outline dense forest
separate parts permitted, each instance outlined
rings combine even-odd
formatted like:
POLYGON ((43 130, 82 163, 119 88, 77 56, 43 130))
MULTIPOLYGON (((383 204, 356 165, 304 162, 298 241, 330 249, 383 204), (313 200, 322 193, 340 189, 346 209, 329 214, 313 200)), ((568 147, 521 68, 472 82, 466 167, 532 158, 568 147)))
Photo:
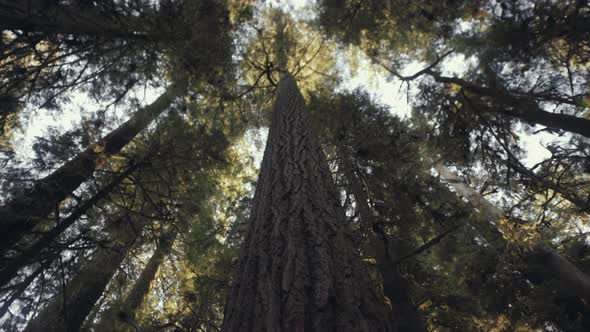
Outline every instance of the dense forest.
POLYGON ((0 330, 35 332, 163 331, 284 332, 322 331, 466 332, 590 331, 590 1, 577 0, 0 0, 0 330))

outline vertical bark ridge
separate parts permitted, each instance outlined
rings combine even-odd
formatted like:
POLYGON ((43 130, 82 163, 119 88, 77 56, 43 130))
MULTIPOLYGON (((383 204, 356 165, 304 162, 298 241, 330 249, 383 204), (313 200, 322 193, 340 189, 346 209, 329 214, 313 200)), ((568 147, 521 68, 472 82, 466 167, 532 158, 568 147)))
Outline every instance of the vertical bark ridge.
POLYGON ((233 332, 248 331, 390 331, 389 316, 383 301, 370 286, 365 269, 355 250, 352 237, 346 228, 344 211, 316 136, 312 131, 304 100, 293 77, 289 74, 283 74, 277 89, 268 141, 264 155, 250 218, 250 223, 226 306, 223 331, 233 332))

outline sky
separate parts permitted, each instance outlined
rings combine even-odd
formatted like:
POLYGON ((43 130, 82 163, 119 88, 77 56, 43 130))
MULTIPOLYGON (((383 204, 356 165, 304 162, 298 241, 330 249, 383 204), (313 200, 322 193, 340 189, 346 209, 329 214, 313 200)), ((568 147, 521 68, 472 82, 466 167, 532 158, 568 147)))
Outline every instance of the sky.
MULTIPOLYGON (((21 116, 21 126, 23 130, 15 135, 13 140, 16 153, 26 162, 28 159, 33 157, 33 146, 38 137, 45 137, 50 128, 56 128, 61 132, 65 132, 74 128, 80 127, 83 120, 83 115, 87 116, 100 110, 100 105, 83 93, 72 93, 70 103, 64 103, 63 107, 58 113, 54 110, 40 109, 30 107, 23 113, 24 117, 21 116)), ((139 100, 141 105, 147 105, 153 102, 163 90, 150 88, 144 90, 143 86, 129 92, 139 100)), ((121 120, 117 123, 108 123, 108 128, 104 128, 105 133, 112 130, 119 124, 127 119, 131 110, 119 107, 111 107, 107 113, 108 116, 115 116, 121 120)))
MULTIPOLYGON (((84 109, 86 114, 98 111, 98 105, 83 94, 75 94, 71 102, 59 113, 41 109, 23 113, 34 114, 22 121, 24 131, 19 135, 15 135, 14 145, 18 154, 26 160, 32 155, 32 147, 37 137, 43 137, 50 127, 56 127, 64 131, 79 126, 82 120, 80 110, 84 109)), ((407 99, 407 85, 401 86, 402 82, 396 78, 390 78, 381 71, 376 71, 367 58, 360 58, 359 70, 353 74, 349 72, 345 73, 346 79, 340 89, 352 90, 360 87, 371 93, 378 101, 390 107, 392 113, 402 118, 411 116, 411 107, 407 99)), ((523 161, 529 168, 550 155, 549 151, 543 146, 556 139, 554 135, 544 132, 534 135, 520 134, 521 141, 528 153, 523 161)), ((310 0, 272 0, 268 2, 274 6, 281 7, 293 16, 314 14, 312 10, 306 10, 307 6, 313 2, 310 0)), ((440 65, 444 74, 460 76, 473 60, 460 55, 449 57, 440 65)), ((402 74, 407 75, 414 73, 427 65, 422 63, 412 63, 402 70, 402 74)), ((144 95, 139 95, 143 105, 150 103, 158 97, 157 91, 149 91, 144 95)), ((114 109, 112 113, 124 118, 126 110, 114 109)), ((252 154, 256 154, 255 159, 260 160, 261 151, 252 150, 252 154)), ((262 130, 261 134, 263 139, 267 132, 262 130)), ((542 128, 538 125, 536 129, 542 128)))
MULTIPOLYGON (((29 159, 33 154, 32 148, 36 138, 45 136, 49 128, 56 127, 63 131, 78 127, 83 119, 81 115, 95 112, 100 108, 95 102, 82 93, 72 95, 72 101, 59 113, 42 109, 30 109, 22 113, 31 115, 21 119, 23 131, 14 137, 14 146, 17 153, 25 160, 29 159), (82 108, 86 112, 80 112, 82 108)), ((402 118, 411 116, 411 107, 407 99, 406 90, 407 86, 401 86, 402 82, 395 78, 390 78, 381 71, 377 71, 371 66, 369 59, 360 59, 359 70, 353 74, 348 72, 348 77, 340 88, 352 90, 360 87, 368 91, 380 102, 390 107, 392 113, 402 118)), ((523 145, 528 152, 524 164, 530 167, 550 156, 549 151, 543 146, 556 140, 554 135, 545 132, 535 135, 519 134, 523 145)), ((255 133, 249 133, 247 140, 251 142, 248 150, 254 158, 254 163, 260 165, 264 144, 259 144, 264 141, 269 130, 263 129, 255 133)), ((455 75, 460 76, 472 61, 461 56, 448 57, 442 64, 441 68, 446 75, 455 75)), ((304 10, 314 0, 269 0, 272 4, 282 7, 291 13, 303 12, 310 13, 304 10)), ((138 95, 142 104, 146 105, 154 101, 158 95, 158 91, 150 90, 144 95, 138 95)), ((402 70, 402 75, 409 75, 422 69, 427 64, 419 63, 412 63, 402 70)), ((118 108, 111 110, 111 114, 124 118, 127 110, 118 108)), ((112 123, 111 128, 118 124, 112 123)), ((565 140, 567 136, 559 139, 565 140)), ((538 125, 536 129, 542 128, 538 125)))
MULTIPOLYGON (((401 86, 402 82, 396 78, 389 78, 381 71, 376 71, 368 59, 360 59, 359 70, 348 78, 341 88, 353 90, 360 87, 368 91, 380 102, 388 106, 393 114, 402 118, 411 116, 411 106, 407 99, 407 85, 401 86)), ((531 167, 550 156, 550 152, 545 148, 546 144, 553 142, 557 139, 565 141, 568 137, 557 138, 553 135, 545 132, 534 135, 528 135, 521 131, 519 136, 522 144, 527 151, 527 155, 523 162, 526 166, 531 167)), ((443 74, 459 76, 466 71, 470 64, 474 64, 474 59, 467 59, 461 55, 448 57, 442 62, 440 67, 443 74)), ((281 7, 296 15, 300 13, 309 14, 305 9, 313 4, 315 0, 271 0, 271 4, 281 7)), ((427 64, 415 62, 410 64, 402 70, 401 75, 410 75, 424 68, 427 64)), ((458 29, 468 29, 468 24, 461 24, 458 29)), ((536 126, 533 130, 540 130, 542 126, 536 126)))

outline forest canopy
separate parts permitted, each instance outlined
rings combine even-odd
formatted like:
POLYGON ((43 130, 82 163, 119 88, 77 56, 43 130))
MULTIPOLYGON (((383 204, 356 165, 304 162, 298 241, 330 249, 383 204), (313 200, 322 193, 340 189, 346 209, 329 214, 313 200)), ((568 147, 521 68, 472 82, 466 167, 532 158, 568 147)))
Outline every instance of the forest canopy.
POLYGON ((141 0, 0 0, 0 331, 46 332, 155 331, 291 332, 316 331, 466 332, 590 331, 590 1, 584 0, 141 0))

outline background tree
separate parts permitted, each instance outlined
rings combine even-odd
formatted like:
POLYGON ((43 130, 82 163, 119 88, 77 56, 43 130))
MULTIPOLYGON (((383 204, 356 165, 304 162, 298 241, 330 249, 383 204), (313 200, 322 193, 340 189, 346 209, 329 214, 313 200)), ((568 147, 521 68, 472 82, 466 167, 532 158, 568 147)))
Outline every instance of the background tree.
MULTIPOLYGON (((441 181, 430 174, 429 151, 418 138, 424 134, 410 122, 402 122, 391 116, 386 108, 374 103, 368 95, 358 92, 335 96, 323 95, 313 99, 311 106, 324 141, 327 145, 347 192, 364 199, 367 203, 357 202, 349 207, 353 223, 360 216, 359 230, 362 230, 363 207, 368 210, 376 227, 390 244, 392 256, 398 256, 391 263, 393 271, 403 270, 402 279, 406 284, 389 296, 385 288, 385 295, 391 298, 399 298, 402 294, 421 302, 420 311, 431 328, 448 328, 458 330, 480 330, 486 321, 503 321, 502 328, 506 330, 527 326, 541 326, 549 320, 567 330, 584 323, 576 317, 582 317, 585 310, 578 293, 569 293, 570 282, 562 282, 560 287, 556 275, 543 260, 533 259, 535 250, 525 249, 535 245, 532 230, 505 228, 511 223, 504 219, 494 225, 489 222, 498 219, 477 211, 485 210, 478 203, 465 205, 447 186, 446 181, 455 186, 456 178, 441 181), (571 303, 570 319, 564 319, 563 308, 558 309, 548 298, 571 303), (359 191, 349 179, 353 176, 360 180, 365 193, 359 191), (341 166, 343 157, 354 173, 341 166), (542 280, 533 276, 542 270, 542 280), (532 306, 537 312, 530 312, 532 306)), ((380 256, 369 250, 364 254, 374 260, 384 279, 387 273, 380 265, 380 256)), ((407 314, 397 324, 411 324, 411 315, 407 314)), ((363 235, 360 241, 375 242, 371 236, 363 235)), ((397 299, 398 306, 405 302, 397 299)))
POLYGON ((125 1, 0 1, 2 35, 0 69, 0 176, 3 245, 0 260, 0 330, 165 331, 201 331, 277 329, 354 329, 416 331, 587 331, 590 327, 586 286, 590 263, 588 232, 588 65, 588 4, 584 1, 344 1, 320 0, 303 7, 292 3, 225 0, 125 1), (412 111, 402 119, 395 115, 401 105, 383 106, 375 96, 370 77, 398 85, 412 111), (33 141, 29 136, 40 117, 70 113, 81 118, 70 126, 58 122, 33 141), (363 88, 348 90, 360 81, 363 88))
MULTIPOLYGON (((118 153, 140 131, 147 126, 168 107, 175 97, 184 92, 187 77, 179 77, 177 83, 172 85, 164 94, 151 105, 134 114, 128 121, 106 136, 97 145, 92 145, 43 179, 36 182, 34 188, 18 195, 1 208, 0 217, 5 225, 4 251, 39 223, 64 199, 93 174, 101 160, 109 155, 118 153)), ((209 62, 205 64, 211 71, 227 63, 227 59, 224 55, 229 56, 229 48, 227 44, 219 47, 207 44, 229 42, 224 36, 228 32, 222 27, 215 29, 204 29, 205 22, 201 22, 202 31, 196 32, 202 34, 199 46, 209 50, 206 58, 209 62)), ((225 9, 216 7, 212 4, 203 3, 198 19, 205 21, 205 17, 214 21, 227 22, 227 13, 225 9)), ((199 59, 185 59, 182 61, 198 60, 199 59)))

